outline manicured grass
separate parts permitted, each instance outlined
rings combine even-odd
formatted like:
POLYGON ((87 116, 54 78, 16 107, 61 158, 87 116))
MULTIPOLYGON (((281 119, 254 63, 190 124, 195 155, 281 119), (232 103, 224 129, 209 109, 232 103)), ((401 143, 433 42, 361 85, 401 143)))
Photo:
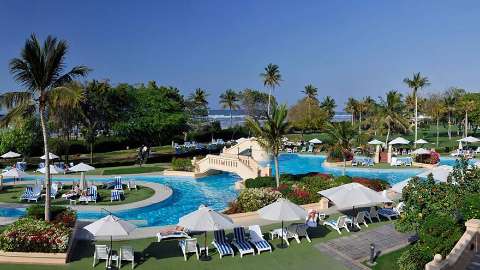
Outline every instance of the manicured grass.
MULTIPOLYGON (((137 185, 138 190, 134 190, 130 191, 126 188, 124 191, 123 201, 118 201, 110 202, 110 198, 111 190, 107 189, 98 189, 99 200, 98 200, 96 205, 117 205, 131 203, 139 201, 144 200, 154 195, 154 190, 148 187, 142 186, 137 185)), ((4 186, 4 189, 0 193, 0 202, 15 203, 20 203, 19 198, 23 193, 26 186, 22 185, 17 186, 4 186)), ((53 205, 68 205, 70 201, 61 198, 61 194, 66 193, 71 190, 71 186, 64 186, 63 190, 59 191, 59 196, 55 200, 51 200, 53 205)), ((43 204, 43 200, 39 200, 38 204, 43 204)), ((35 202, 31 202, 28 204, 35 204, 35 202)), ((27 203, 24 200, 23 203, 27 203)))
POLYGON ((144 166, 140 167, 138 166, 135 166, 131 167, 114 168, 110 169, 103 169, 103 175, 111 175, 132 174, 147 173, 154 172, 159 172, 164 170, 165 168, 162 166, 144 166))
POLYGON ((407 250, 409 246, 406 247, 398 250, 382 255, 376 259, 377 264, 371 268, 374 270, 398 270, 399 268, 399 264, 398 266, 397 261, 403 252, 407 250))
MULTIPOLYGON (((269 270, 312 269, 347 270, 344 266, 331 257, 321 253, 315 248, 315 244, 340 237, 337 232, 333 232, 322 225, 309 232, 313 243, 309 243, 303 238, 301 244, 292 241, 290 247, 283 249, 276 247, 281 242, 277 239, 268 241, 274 246, 273 252, 253 256, 249 254, 242 258, 237 253, 234 257, 228 256, 220 260, 218 254, 210 248, 211 261, 204 262, 198 261, 194 255, 189 255, 188 261, 184 261, 183 256, 176 240, 170 240, 157 243, 155 238, 126 241, 115 241, 113 249, 118 251, 119 247, 123 245, 131 245, 136 252, 136 260, 138 264, 135 269, 143 270, 156 269, 184 269, 188 270, 211 269, 226 269, 230 270, 261 269, 269 270)), ((34 269, 47 270, 51 269, 55 270, 66 269, 92 269, 94 242, 80 241, 74 250, 74 255, 70 264, 66 266, 49 266, 15 265, 15 269, 26 270, 34 269)), ((261 227, 264 233, 274 228, 278 228, 280 224, 261 227)), ((388 223, 387 222, 373 224, 364 230, 369 230, 388 223)), ((0 264, 0 270, 11 269, 12 265, 0 264)), ((105 269, 104 262, 96 265, 95 269, 105 269)), ((131 265, 125 262, 121 269, 131 269, 131 265)), ((203 235, 198 235, 199 243, 203 245, 203 235)), ((213 237, 209 233, 207 243, 211 243, 213 237)), ((340 236, 347 236, 352 234, 345 232, 340 236)), ((232 234, 227 232, 227 236, 232 238, 232 234)))

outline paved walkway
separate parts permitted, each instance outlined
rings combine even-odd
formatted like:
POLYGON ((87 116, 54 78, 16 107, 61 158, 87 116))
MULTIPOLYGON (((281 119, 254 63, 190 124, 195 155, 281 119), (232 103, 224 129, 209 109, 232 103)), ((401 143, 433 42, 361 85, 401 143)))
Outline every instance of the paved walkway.
POLYGON ((362 264, 362 262, 368 260, 370 255, 370 244, 374 242, 377 255, 399 249, 409 244, 413 235, 400 233, 396 231, 393 224, 389 224, 364 232, 357 232, 349 236, 337 238, 326 242, 315 245, 315 247, 323 253, 333 257, 350 269, 370 269, 362 264))

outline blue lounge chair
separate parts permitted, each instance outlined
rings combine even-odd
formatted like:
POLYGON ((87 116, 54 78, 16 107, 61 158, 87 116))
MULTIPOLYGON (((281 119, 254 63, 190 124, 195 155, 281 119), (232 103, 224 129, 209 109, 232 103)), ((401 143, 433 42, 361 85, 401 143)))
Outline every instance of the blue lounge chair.
POLYGON ((30 198, 33 194, 33 187, 29 186, 28 185, 25 189, 24 193, 20 196, 20 200, 22 201, 24 200, 28 200, 28 198, 30 198))
POLYGON ((122 180, 121 177, 115 177, 114 186, 114 190, 123 190, 122 180))
POLYGON ((88 204, 88 202, 94 202, 96 203, 98 198, 97 191, 97 187, 95 186, 90 186, 87 190, 87 194, 86 196, 82 196, 79 198, 79 202, 84 202, 88 204))
POLYGON ((232 243, 238 250, 240 254, 241 258, 246 254, 252 253, 253 255, 255 254, 255 250, 254 249, 248 241, 246 240, 245 235, 245 231, 243 227, 236 227, 238 228, 234 228, 234 240, 232 243))
POLYGON ((111 202, 116 201, 121 201, 121 194, 119 190, 112 190, 111 193, 111 202))
POLYGON ((21 196, 21 200, 27 200, 28 202, 33 201, 38 202, 38 200, 41 196, 41 188, 38 186, 34 186, 33 188, 31 187, 27 187, 25 193, 21 196))
POLYGON ((58 186, 59 185, 55 183, 51 185, 50 193, 50 197, 54 199, 57 197, 59 188, 58 186))
POLYGON ((217 250, 220 256, 220 260, 223 256, 230 255, 234 256, 234 252, 233 249, 226 239, 224 230, 216 230, 218 231, 214 231, 214 240, 212 243, 217 250))
POLYGON ((261 251, 268 251, 272 252, 272 248, 268 242, 263 238, 263 233, 262 235, 261 229, 259 225, 251 225, 253 226, 249 226, 250 242, 254 245, 259 255, 261 251))

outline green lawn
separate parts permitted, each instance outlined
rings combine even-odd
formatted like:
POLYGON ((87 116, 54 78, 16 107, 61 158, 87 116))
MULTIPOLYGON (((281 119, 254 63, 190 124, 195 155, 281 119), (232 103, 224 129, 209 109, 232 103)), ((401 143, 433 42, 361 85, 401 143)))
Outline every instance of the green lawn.
MULTIPOLYGON (((154 190, 148 187, 142 186, 137 186, 139 190, 134 190, 130 191, 126 188, 124 191, 123 201, 117 201, 111 202, 110 199, 111 190, 103 189, 98 189, 99 200, 97 201, 97 205, 117 205, 131 203, 143 200, 148 198, 154 195, 154 190)), ((26 185, 19 185, 17 186, 4 186, 2 191, 0 191, 0 202, 15 203, 20 203, 19 198, 23 193, 25 189, 26 185)), ((68 205, 70 202, 62 198, 61 199, 61 194, 66 193, 71 190, 71 186, 64 186, 64 188, 56 199, 51 201, 53 205, 68 205)), ((43 204, 43 201, 39 200, 38 204, 43 204)), ((35 202, 31 202, 28 204, 35 204, 35 202)))
POLYGON ((399 268, 399 264, 398 266, 397 261, 403 252, 407 250, 409 246, 406 247, 398 250, 382 255, 376 259, 377 264, 375 266, 371 267, 373 270, 398 270, 399 268))
POLYGON ((128 167, 122 167, 107 169, 103 169, 102 175, 113 175, 132 174, 149 173, 154 172, 158 172, 162 171, 166 168, 162 166, 141 166, 143 167, 135 166, 132 166, 128 167))
MULTIPOLYGON (((247 255, 242 259, 237 253, 234 257, 228 256, 220 260, 217 253, 211 250, 212 260, 207 262, 199 262, 194 256, 190 256, 187 262, 184 261, 183 256, 176 240, 164 241, 158 244, 154 238, 114 242, 114 250, 118 250, 121 245, 130 245, 136 250, 136 259, 140 264, 134 269, 187 269, 185 270, 214 269, 242 270, 249 269, 270 269, 274 270, 291 269, 313 269, 346 270, 346 268, 332 258, 319 252, 314 245, 340 236, 337 232, 333 232, 323 226, 321 226, 310 232, 312 243, 308 243, 304 238, 300 245, 295 242, 291 243, 290 247, 282 249, 276 247, 281 242, 277 239, 269 242, 275 247, 273 253, 263 253, 255 256, 247 255)), ((51 269, 55 270, 66 269, 89 269, 92 267, 93 243, 84 241, 80 241, 74 250, 74 255, 70 264, 66 266, 49 266, 15 265, 15 269, 25 270, 36 269, 51 269)), ((265 232, 273 228, 279 228, 279 224, 266 226, 261 229, 265 232)), ((387 223, 385 222, 373 224, 367 228, 361 230, 371 229, 387 223)), ((0 269, 11 269, 13 266, 6 264, 0 264, 0 269)), ((93 269, 104 269, 106 264, 100 263, 93 269)), ((122 269, 131 269, 129 264, 125 263, 122 269)), ((199 241, 203 244, 203 235, 198 235, 199 241)), ((208 244, 211 242, 211 234, 209 234, 208 244)), ((345 232, 342 236, 347 236, 351 234, 345 232)))

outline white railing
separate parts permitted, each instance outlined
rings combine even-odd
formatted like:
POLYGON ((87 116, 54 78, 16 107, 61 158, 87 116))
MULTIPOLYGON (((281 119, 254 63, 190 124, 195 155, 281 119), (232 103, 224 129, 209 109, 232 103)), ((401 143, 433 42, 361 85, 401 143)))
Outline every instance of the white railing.
POLYGON ((216 170, 230 172, 237 174, 244 179, 258 177, 258 166, 253 167, 250 165, 256 165, 258 164, 252 160, 254 159, 249 159, 234 157, 223 155, 218 156, 216 155, 207 155, 205 158, 199 161, 195 164, 195 168, 196 172, 200 173, 204 173, 212 170, 216 170))

